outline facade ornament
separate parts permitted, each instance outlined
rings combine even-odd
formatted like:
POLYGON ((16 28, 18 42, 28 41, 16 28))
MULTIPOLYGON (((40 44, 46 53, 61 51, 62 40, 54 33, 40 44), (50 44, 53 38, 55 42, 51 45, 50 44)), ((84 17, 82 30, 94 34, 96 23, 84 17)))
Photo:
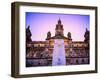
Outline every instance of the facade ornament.
POLYGON ((27 43, 32 41, 31 38, 32 35, 30 30, 30 26, 29 25, 26 29, 26 41, 27 43))
POLYGON ((86 32, 85 32, 84 37, 84 39, 85 37, 84 42, 89 42, 89 33, 90 33, 88 29, 86 27, 86 32))
POLYGON ((51 33, 50 30, 47 34, 47 39, 51 38, 51 33))
POLYGON ((67 35, 68 39, 73 39, 71 37, 71 33, 69 31, 67 35))

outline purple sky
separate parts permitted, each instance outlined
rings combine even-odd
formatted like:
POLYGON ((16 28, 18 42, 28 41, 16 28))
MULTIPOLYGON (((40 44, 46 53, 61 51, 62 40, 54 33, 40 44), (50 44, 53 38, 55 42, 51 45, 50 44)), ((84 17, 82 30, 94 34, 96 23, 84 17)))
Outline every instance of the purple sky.
POLYGON ((33 41, 45 41, 47 34, 48 30, 49 31, 51 32, 51 36, 54 36, 55 34, 55 29, 57 22, 58 24, 59 16, 61 20, 63 25, 64 31, 64 36, 67 36, 67 33, 70 32, 71 32, 71 34, 73 41, 83 41, 84 39, 84 34, 86 30, 86 27, 89 31, 90 29, 90 23, 89 25, 90 20, 90 16, 88 15, 84 15, 68 14, 58 14, 44 13, 40 13, 26 12, 26 26, 27 28, 29 24, 30 25, 30 29, 32 33, 32 37, 31 37, 33 41))

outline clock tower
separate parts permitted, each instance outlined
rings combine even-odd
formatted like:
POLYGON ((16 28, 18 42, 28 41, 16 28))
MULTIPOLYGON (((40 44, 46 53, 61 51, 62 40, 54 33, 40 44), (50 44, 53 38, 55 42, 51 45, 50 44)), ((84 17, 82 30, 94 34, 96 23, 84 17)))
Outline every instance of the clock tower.
POLYGON ((60 17, 59 19, 55 29, 55 35, 63 35, 61 36, 65 35, 63 33, 64 28, 63 30, 63 26, 61 22, 60 17))

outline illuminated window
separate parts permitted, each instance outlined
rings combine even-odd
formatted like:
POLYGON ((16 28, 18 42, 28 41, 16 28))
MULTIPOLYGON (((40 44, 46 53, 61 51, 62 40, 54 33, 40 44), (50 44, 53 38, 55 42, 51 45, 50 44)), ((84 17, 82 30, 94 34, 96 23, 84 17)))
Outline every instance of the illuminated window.
POLYGON ((38 47, 39 45, 38 44, 34 44, 34 47, 38 47))

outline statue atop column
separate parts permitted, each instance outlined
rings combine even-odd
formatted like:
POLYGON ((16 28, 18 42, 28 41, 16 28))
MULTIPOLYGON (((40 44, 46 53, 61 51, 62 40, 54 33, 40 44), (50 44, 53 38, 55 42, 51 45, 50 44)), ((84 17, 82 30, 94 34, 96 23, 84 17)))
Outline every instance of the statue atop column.
POLYGON ((68 39, 73 39, 71 37, 71 33, 69 31, 67 35, 68 39))
POLYGON ((30 30, 30 26, 29 25, 26 29, 26 41, 27 43, 32 41, 31 38, 32 35, 30 30))
POLYGON ((50 30, 47 34, 47 39, 51 38, 51 33, 50 30))
POLYGON ((89 42, 89 33, 90 33, 88 29, 86 27, 86 31, 84 37, 84 39, 85 37, 84 42, 89 42))

